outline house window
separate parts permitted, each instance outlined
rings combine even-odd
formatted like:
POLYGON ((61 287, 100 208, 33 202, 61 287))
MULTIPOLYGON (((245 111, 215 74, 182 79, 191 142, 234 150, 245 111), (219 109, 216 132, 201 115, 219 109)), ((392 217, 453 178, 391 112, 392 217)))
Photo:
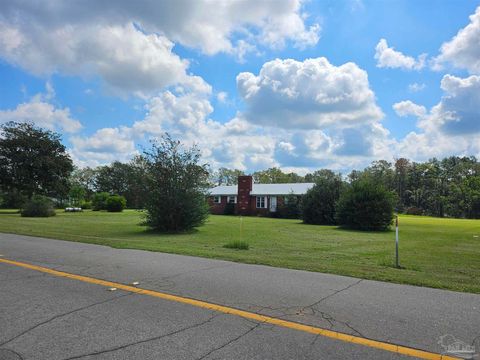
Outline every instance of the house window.
POLYGON ((266 208, 267 203, 266 198, 266 196, 257 196, 256 199, 256 207, 259 208, 266 208))
POLYGON ((237 202, 237 196, 228 196, 227 199, 227 203, 232 204, 238 203, 237 202))
POLYGON ((213 201, 215 204, 220 204, 221 202, 221 196, 214 196, 213 201))

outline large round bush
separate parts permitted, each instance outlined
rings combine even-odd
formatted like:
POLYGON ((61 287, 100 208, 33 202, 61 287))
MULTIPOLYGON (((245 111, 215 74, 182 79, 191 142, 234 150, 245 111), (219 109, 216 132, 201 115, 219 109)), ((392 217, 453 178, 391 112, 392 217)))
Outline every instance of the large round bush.
POLYGON ((29 200, 28 200, 21 211, 21 216, 26 217, 48 217, 56 215, 54 208, 53 203, 49 198, 41 195, 35 195, 29 200))
POLYGON ((106 203, 106 208, 108 212, 121 212, 126 206, 126 201, 125 197, 117 195, 112 195, 107 198, 106 203))
POLYGON ((367 178, 354 181, 341 195, 336 208, 336 215, 338 223, 341 227, 353 229, 372 231, 387 230, 392 223, 395 200, 394 194, 386 189, 381 185, 367 178))
POLYGON ((106 192, 98 192, 100 193, 95 193, 92 199, 92 207, 93 211, 107 210, 107 200, 110 196, 110 194, 106 192))
POLYGON ((332 176, 327 177, 323 177, 317 180, 316 184, 303 196, 302 203, 302 218, 305 223, 323 225, 336 225, 335 207, 344 186, 342 179, 339 175, 332 174, 332 176))

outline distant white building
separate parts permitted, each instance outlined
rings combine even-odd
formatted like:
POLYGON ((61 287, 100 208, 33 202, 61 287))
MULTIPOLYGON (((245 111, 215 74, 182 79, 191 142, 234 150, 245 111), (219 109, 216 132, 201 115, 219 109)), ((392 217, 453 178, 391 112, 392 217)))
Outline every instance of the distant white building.
POLYGON ((285 198, 290 195, 303 196, 310 188, 314 187, 314 183, 294 183, 272 184, 254 184, 252 176, 239 176, 238 181, 238 185, 226 186, 218 186, 210 189, 209 196, 209 201, 213 214, 224 214, 227 204, 234 204, 235 214, 248 215, 266 215, 272 212, 276 212, 278 207, 285 203, 285 198))

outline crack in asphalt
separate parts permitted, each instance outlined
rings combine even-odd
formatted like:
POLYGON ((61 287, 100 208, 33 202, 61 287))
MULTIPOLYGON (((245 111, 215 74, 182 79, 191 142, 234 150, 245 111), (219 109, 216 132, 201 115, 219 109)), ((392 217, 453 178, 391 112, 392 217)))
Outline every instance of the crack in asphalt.
POLYGON ((293 315, 300 315, 296 313, 304 313, 306 309, 312 310, 312 314, 316 313, 314 307, 326 300, 357 285, 365 279, 359 279, 359 280, 341 289, 335 291, 329 295, 325 296, 311 304, 302 307, 298 306, 287 306, 289 307, 283 306, 278 307, 266 306, 259 306, 254 304, 246 303, 234 303, 241 306, 245 305, 249 307, 257 308, 256 311, 260 312, 264 310, 277 311, 281 311, 284 316, 293 315), (292 310, 295 310, 295 313, 287 313, 292 310))
POLYGON ((129 347, 148 342, 157 340, 178 334, 182 332, 202 326, 210 322, 216 318, 225 314, 215 312, 210 318, 201 322, 179 329, 172 332, 145 339, 130 343, 111 348, 107 349, 80 355, 75 356, 63 359, 64 360, 69 360, 78 359, 90 356, 95 356, 124 349, 129 347))
POLYGON ((73 310, 68 312, 56 315, 27 329, 19 334, 2 343, 0 343, 0 347, 5 345, 17 339, 31 331, 39 327, 47 324, 55 320, 69 315, 74 313, 88 309, 95 306, 99 305, 119 299, 129 295, 134 294, 130 292, 125 294, 104 300, 79 308, 73 310))
POLYGON ((318 305, 324 301, 340 293, 350 289, 351 288, 357 285, 365 279, 360 279, 357 281, 349 285, 344 288, 338 290, 322 298, 310 305, 304 307, 299 311, 304 311, 305 309, 309 309, 313 311, 314 314, 315 312, 315 311, 314 307, 318 305))
POLYGON ((477 340, 480 340, 480 335, 479 335, 473 339, 471 343, 471 346, 474 346, 477 340))
POLYGON ((230 340, 224 344, 218 347, 213 349, 204 355, 197 359, 195 360, 202 360, 209 356, 213 353, 222 349, 230 345, 244 337, 256 329, 261 325, 263 324, 263 322, 259 322, 252 327, 248 330, 240 335, 230 340))
POLYGON ((360 331, 356 329, 350 324, 348 322, 339 320, 325 312, 315 308, 317 306, 326 300, 357 285, 365 279, 359 279, 359 280, 326 296, 325 296, 311 304, 302 307, 298 306, 286 306, 282 307, 262 306, 246 303, 235 303, 238 305, 247 307, 257 314, 261 314, 266 310, 274 312, 280 312, 281 314, 277 316, 281 319, 287 319, 291 316, 307 314, 313 316, 320 315, 322 320, 327 321, 329 330, 335 328, 335 323, 342 325, 352 331, 354 335, 365 337, 360 331), (311 310, 309 314, 307 312, 307 310, 311 310))
POLYGON ((317 341, 321 336, 320 334, 316 334, 315 336, 314 334, 314 338, 310 344, 308 349, 308 353, 309 353, 313 352, 314 348, 315 345, 317 341))
MULTIPOLYGON (((24 360, 23 356, 21 354, 14 350, 7 348, 0 348, 0 352, 2 350, 4 350, 13 354, 17 356, 19 360, 24 360)), ((1 352, 0 354, 1 356, 1 352)))

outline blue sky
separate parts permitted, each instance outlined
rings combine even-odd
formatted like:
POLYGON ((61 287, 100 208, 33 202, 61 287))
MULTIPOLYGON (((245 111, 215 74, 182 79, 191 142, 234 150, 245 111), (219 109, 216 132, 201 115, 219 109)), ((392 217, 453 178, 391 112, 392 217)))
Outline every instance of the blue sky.
POLYGON ((225 166, 250 171, 275 166, 302 173, 324 167, 344 172, 368 165, 372 160, 405 157, 418 161, 453 155, 480 155, 480 3, 473 1, 298 1, 243 1, 206 2, 185 0, 173 2, 140 1, 133 7, 129 1, 99 4, 92 0, 66 2, 49 0, 41 4, 4 1, 0 6, 0 121, 29 121, 61 133, 77 166, 96 166, 116 160, 127 161, 151 140, 168 131, 188 145, 198 144, 205 160, 215 167, 225 166))

